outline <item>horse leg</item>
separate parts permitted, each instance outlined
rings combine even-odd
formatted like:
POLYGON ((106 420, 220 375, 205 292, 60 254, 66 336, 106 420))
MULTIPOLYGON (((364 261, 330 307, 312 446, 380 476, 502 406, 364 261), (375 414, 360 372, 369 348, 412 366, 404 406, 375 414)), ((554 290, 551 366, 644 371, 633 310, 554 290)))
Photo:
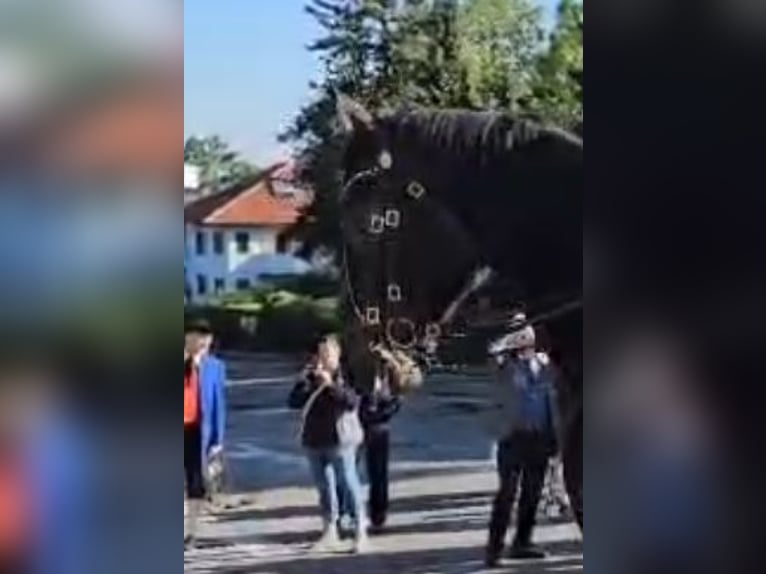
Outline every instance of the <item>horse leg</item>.
POLYGON ((584 533, 583 480, 583 410, 581 405, 576 415, 567 426, 563 448, 564 478, 571 505, 580 528, 584 533))
POLYGON ((559 404, 561 417, 562 460, 564 468, 564 479, 571 506, 580 529, 584 528, 583 473, 583 402, 584 398, 583 351, 582 339, 583 327, 582 311, 562 318, 549 324, 548 329, 552 340, 556 342, 553 360, 561 369, 561 376, 559 380, 559 404))

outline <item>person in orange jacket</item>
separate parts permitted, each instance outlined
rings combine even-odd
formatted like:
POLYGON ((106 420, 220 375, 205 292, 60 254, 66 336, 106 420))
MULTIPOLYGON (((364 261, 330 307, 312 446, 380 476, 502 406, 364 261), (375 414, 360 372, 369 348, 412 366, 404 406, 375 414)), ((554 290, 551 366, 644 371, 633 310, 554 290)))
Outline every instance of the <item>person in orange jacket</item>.
POLYGON ((211 355, 210 350, 213 340, 212 328, 205 322, 196 321, 185 326, 184 371, 184 463, 187 505, 187 512, 184 537, 185 548, 192 545, 196 539, 198 519, 206 496, 205 469, 211 460, 222 456, 224 442, 226 419, 225 384, 226 380, 226 370, 223 362, 211 355))

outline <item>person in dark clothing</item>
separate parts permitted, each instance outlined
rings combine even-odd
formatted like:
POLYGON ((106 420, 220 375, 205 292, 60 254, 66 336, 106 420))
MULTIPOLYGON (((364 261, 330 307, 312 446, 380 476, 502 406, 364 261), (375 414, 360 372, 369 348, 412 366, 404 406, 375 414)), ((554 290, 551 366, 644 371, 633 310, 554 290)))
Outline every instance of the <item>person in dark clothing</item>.
MULTIPOLYGON (((364 464, 369 485, 368 511, 372 531, 381 531, 387 520, 389 502, 390 422, 400 410, 403 404, 403 397, 421 386, 423 382, 422 372, 416 363, 403 352, 389 349, 379 344, 370 345, 365 336, 352 328, 346 332, 346 351, 344 365, 348 378, 362 397, 359 412, 365 435, 364 449, 360 453, 358 465, 364 464)), ((341 511, 344 516, 353 516, 347 496, 340 490, 341 511)))
POLYGON ((320 343, 316 359, 305 370, 301 379, 290 393, 289 404, 292 409, 302 409, 302 422, 301 439, 308 458, 319 495, 323 524, 323 534, 313 549, 320 552, 337 550, 339 543, 338 525, 340 514, 339 488, 348 498, 348 504, 353 510, 356 527, 355 551, 362 554, 367 548, 367 522, 365 505, 356 461, 362 437, 349 443, 344 441, 338 428, 339 422, 345 413, 355 412, 359 405, 359 398, 353 388, 345 383, 340 370, 341 346, 335 337, 325 337, 320 343))
POLYGON ((490 351, 499 361, 498 379, 496 387, 498 408, 495 429, 498 440, 498 466, 500 489, 494 501, 490 525, 489 540, 486 552, 486 565, 493 568, 499 565, 511 519, 511 514, 521 485, 521 494, 518 500, 518 523, 510 556, 514 559, 542 559, 546 555, 533 545, 533 533, 549 460, 556 454, 557 446, 556 434, 557 420, 555 393, 555 374, 547 356, 536 351, 535 329, 526 324, 525 316, 516 316, 511 326, 512 332, 492 346, 490 351))
POLYGON ((390 421, 401 409, 403 399, 392 390, 391 376, 383 374, 377 376, 373 390, 362 397, 360 415, 365 431, 365 460, 368 480, 370 485, 369 500, 369 510, 371 527, 376 530, 383 529, 387 519, 389 500, 390 421))
POLYGON ((371 373, 373 380, 368 391, 363 394, 360 410, 360 416, 365 429, 365 459, 367 474, 370 486, 369 509, 372 529, 379 531, 386 525, 389 503, 389 469, 391 444, 390 437, 390 423, 402 408, 404 396, 420 387, 423 382, 422 372, 412 359, 402 352, 388 349, 381 345, 374 345, 368 351, 374 367, 371 373))

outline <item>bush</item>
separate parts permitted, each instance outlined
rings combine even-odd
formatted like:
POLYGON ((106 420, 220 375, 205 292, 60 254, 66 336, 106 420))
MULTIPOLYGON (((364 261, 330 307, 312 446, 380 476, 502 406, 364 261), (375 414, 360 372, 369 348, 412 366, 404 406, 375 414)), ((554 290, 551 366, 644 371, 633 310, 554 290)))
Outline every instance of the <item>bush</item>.
POLYGON ((243 310, 218 307, 193 307, 185 309, 185 319, 204 319, 209 322, 216 336, 217 346, 227 349, 247 349, 252 347, 254 335, 248 328, 249 324, 255 322, 257 334, 257 326, 259 322, 257 313, 243 310))
POLYGON ((321 334, 339 330, 341 324, 335 298, 314 299, 283 291, 276 291, 263 298, 256 309, 238 307, 234 305, 226 307, 200 307, 187 309, 187 317, 203 318, 211 323, 220 346, 230 350, 254 350, 276 352, 292 352, 306 350, 321 334))
POLYGON ((187 317, 204 318, 211 323, 221 347, 228 349, 279 351, 291 352, 305 349, 323 333, 339 330, 338 292, 339 288, 337 280, 326 275, 313 273, 301 276, 282 276, 268 278, 262 285, 247 291, 229 294, 222 297, 209 307, 187 308, 187 317))
POLYGON ((274 290, 279 291, 286 291, 316 299, 321 298, 336 297, 340 290, 339 280, 326 274, 314 273, 309 273, 304 275, 264 276, 261 279, 274 290))
POLYGON ((256 347, 263 350, 284 351, 292 351, 305 350, 320 336, 325 333, 338 330, 340 326, 340 321, 335 309, 324 308, 315 301, 305 298, 297 298, 291 301, 265 307, 259 317, 258 330, 255 339, 256 347))

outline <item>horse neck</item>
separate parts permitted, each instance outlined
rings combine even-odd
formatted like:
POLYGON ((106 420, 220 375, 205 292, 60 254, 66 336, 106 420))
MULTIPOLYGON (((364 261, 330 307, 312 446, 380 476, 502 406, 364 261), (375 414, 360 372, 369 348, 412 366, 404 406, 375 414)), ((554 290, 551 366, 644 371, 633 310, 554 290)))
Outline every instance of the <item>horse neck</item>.
POLYGON ((443 157, 436 163, 440 168, 422 174, 422 180, 427 186, 433 200, 457 219, 463 231, 471 238, 484 263, 491 263, 499 274, 510 270, 504 247, 507 243, 507 230, 487 227, 484 223, 490 219, 491 212, 504 209, 505 198, 500 197, 498 204, 486 197, 494 192, 488 189, 466 190, 464 181, 474 179, 473 173, 468 175, 460 169, 455 169, 450 157, 443 157))
POLYGON ((555 214, 556 218, 572 219, 570 224, 560 229, 561 237, 554 233, 554 241, 546 245, 539 241, 537 227, 542 218, 547 218, 546 225, 550 225, 549 215, 532 196, 540 190, 532 186, 518 186, 513 192, 514 184, 501 174, 488 175, 480 168, 469 170, 455 168, 449 157, 444 157, 438 162, 439 170, 433 170, 435 179, 433 195, 436 201, 455 215, 465 231, 475 243, 481 258, 480 265, 490 265, 499 276, 515 281, 527 291, 530 297, 549 297, 581 290, 582 280, 582 238, 581 223, 570 218, 579 218, 578 214, 567 214, 568 205, 561 206, 562 214, 555 214), (519 205, 531 206, 519 212, 519 205))

